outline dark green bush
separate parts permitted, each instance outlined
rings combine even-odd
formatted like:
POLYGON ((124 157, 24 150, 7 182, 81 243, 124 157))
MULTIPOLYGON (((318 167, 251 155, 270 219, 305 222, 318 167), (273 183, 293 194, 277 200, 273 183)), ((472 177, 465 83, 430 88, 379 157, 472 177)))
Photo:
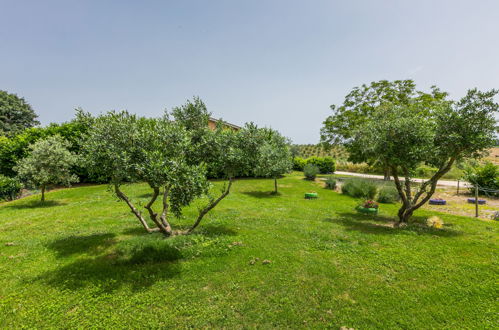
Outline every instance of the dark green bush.
POLYGON ((298 157, 294 157, 293 162, 293 170, 299 171, 303 171, 305 164, 306 166, 306 161, 304 158, 298 157))
POLYGON ((336 189, 337 183, 336 179, 335 179, 331 176, 330 176, 326 178, 325 183, 327 189, 332 189, 332 190, 336 189))
POLYGON ((495 165, 490 162, 488 162, 480 166, 469 168, 465 171, 464 179, 472 184, 473 188, 471 189, 473 193, 476 185, 478 185, 480 194, 485 194, 499 196, 499 193, 490 192, 493 190, 499 190, 499 165, 495 165))
POLYGON ((0 176, 0 199, 11 201, 19 197, 21 193, 22 186, 19 180, 1 175, 0 176))
POLYGON ((334 173, 335 169, 335 162, 333 158, 328 156, 324 157, 320 157, 314 156, 307 159, 306 158, 306 163, 308 164, 312 164, 318 167, 321 174, 323 174, 334 173))
POLYGON ((399 200, 400 198, 399 194, 396 188, 392 186, 384 186, 379 189, 377 200, 380 203, 393 203, 399 200))
MULTIPOLYGON (((17 175, 13 168, 19 160, 27 156, 29 150, 28 146, 42 139, 59 134, 65 140, 71 143, 69 150, 75 154, 79 154, 81 149, 81 138, 88 131, 89 124, 81 120, 76 119, 70 122, 61 124, 51 124, 45 127, 38 127, 27 129, 17 135, 10 137, 0 136, 0 174, 5 175, 9 177, 13 177, 17 175)), ((87 170, 82 165, 77 165, 73 170, 79 177, 81 182, 95 181, 89 175, 87 170)))
POLYGON ((304 174, 306 179, 309 180, 315 180, 316 176, 320 172, 318 167, 312 164, 306 164, 304 167, 304 174))
POLYGON ((369 180, 353 178, 345 181, 341 188, 342 193, 350 196, 356 198, 374 199, 378 191, 378 187, 373 181, 369 180))

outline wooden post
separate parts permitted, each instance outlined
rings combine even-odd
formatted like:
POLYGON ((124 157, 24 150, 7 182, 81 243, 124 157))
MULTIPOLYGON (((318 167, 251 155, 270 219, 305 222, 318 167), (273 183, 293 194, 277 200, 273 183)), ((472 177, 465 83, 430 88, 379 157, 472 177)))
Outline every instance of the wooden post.
POLYGON ((475 207, 476 215, 474 215, 478 218, 479 215, 478 210, 478 186, 479 185, 475 184, 475 207))
POLYGON ((459 196, 459 190, 460 184, 460 180, 458 180, 457 183, 457 196, 459 196))

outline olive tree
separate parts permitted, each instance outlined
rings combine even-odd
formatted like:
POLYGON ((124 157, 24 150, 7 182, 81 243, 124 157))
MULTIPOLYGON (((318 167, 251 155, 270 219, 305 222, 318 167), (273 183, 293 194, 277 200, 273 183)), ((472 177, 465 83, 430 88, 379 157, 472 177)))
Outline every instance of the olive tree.
POLYGON ((69 146, 68 142, 58 135, 54 135, 43 140, 39 140, 29 147, 30 150, 28 156, 20 160, 15 167, 20 179, 28 185, 41 189, 41 202, 45 201, 45 192, 48 185, 58 184, 69 185, 74 182, 78 182, 78 177, 70 171, 77 161, 77 157, 68 150, 69 146))
POLYGON ((267 135, 264 141, 259 147, 257 151, 257 160, 255 170, 255 175, 274 179, 274 194, 278 194, 278 189, 277 178, 282 175, 289 172, 292 168, 292 155, 289 146, 289 141, 275 130, 268 129, 264 129, 264 135, 267 135))
POLYGON ((447 97, 447 93, 440 91, 437 87, 433 86, 430 93, 421 92, 416 90, 416 86, 413 80, 397 80, 393 81, 381 80, 368 85, 364 84, 359 87, 354 87, 345 97, 343 104, 338 106, 334 105, 329 106, 334 113, 326 118, 321 129, 321 142, 327 149, 333 145, 345 145, 350 153, 350 159, 355 162, 366 162, 372 164, 378 164, 383 168, 385 180, 389 180, 389 168, 388 164, 384 164, 381 159, 375 156, 374 158, 359 157, 359 153, 354 149, 357 145, 348 143, 352 140, 355 131, 377 116, 377 111, 381 105, 388 103, 392 105, 407 106, 416 102, 429 105, 436 102, 443 100, 447 97))
MULTIPOLYGON (((232 180, 217 199, 208 194, 211 185, 206 176, 206 166, 202 163, 193 163, 190 158, 195 153, 191 152, 192 145, 190 133, 180 124, 172 121, 166 116, 152 119, 138 117, 124 111, 122 112, 110 112, 95 119, 86 139, 84 150, 85 159, 91 172, 104 178, 108 176, 110 185, 118 198, 125 202, 147 232, 160 231, 163 235, 168 236, 190 232, 199 225, 204 216, 229 194, 232 180), (150 227, 145 217, 129 196, 121 189, 123 184, 136 181, 146 182, 152 191, 152 197, 144 207, 150 219, 154 224, 154 228, 150 227), (190 205, 195 199, 206 195, 209 197, 206 205, 200 208, 198 215, 192 227, 186 231, 174 231, 170 221, 171 215, 180 216, 184 207, 190 205), (161 202, 160 211, 154 210, 154 204, 159 198, 161 202)), ((223 157, 228 157, 229 153, 225 153, 223 157)))
POLYGON ((468 91, 467 95, 457 102, 442 101, 429 103, 415 102, 404 105, 393 103, 384 103, 377 108, 371 120, 366 122, 353 132, 351 144, 358 158, 378 158, 389 167, 394 178, 395 185, 402 201, 402 205, 398 212, 399 222, 407 222, 415 211, 427 202, 434 193, 439 179, 450 170, 454 163, 465 158, 479 158, 494 144, 496 121, 494 116, 498 111, 499 105, 492 100, 498 91, 481 92, 475 89, 468 91), (421 163, 425 163, 438 169, 430 179, 415 188, 412 180, 416 167, 421 163))

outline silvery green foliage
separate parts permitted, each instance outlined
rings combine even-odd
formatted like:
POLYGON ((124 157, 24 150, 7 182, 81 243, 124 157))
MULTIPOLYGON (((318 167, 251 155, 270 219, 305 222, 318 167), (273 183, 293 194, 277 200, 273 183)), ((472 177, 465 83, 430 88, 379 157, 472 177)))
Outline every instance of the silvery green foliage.
POLYGON ((377 159, 390 168, 403 204, 399 212, 400 221, 405 222, 410 218, 413 212, 429 200, 435 191, 438 180, 449 171, 454 163, 465 158, 476 158, 481 156, 486 150, 494 145, 496 126, 495 116, 498 112, 499 105, 493 100, 498 91, 481 92, 474 89, 468 91, 467 95, 458 102, 452 102, 444 100, 428 102, 418 100, 406 105, 386 103, 379 106, 371 119, 354 131, 349 150, 359 159, 377 159), (422 184, 414 192, 410 184, 417 166, 422 163, 436 167, 437 171, 430 179, 422 184), (403 177, 406 183, 399 181, 399 177, 403 177))
POLYGON ((265 138, 259 148, 258 153, 257 161, 255 169, 255 175, 265 177, 276 178, 292 170, 292 156, 289 147, 289 140, 282 136, 277 131, 266 129, 262 132, 265 138))
POLYGON ((69 185, 74 182, 78 182, 78 177, 71 172, 71 168, 77 163, 77 157, 68 150, 69 146, 68 142, 58 135, 54 135, 43 140, 40 140, 30 146, 30 152, 28 156, 18 162, 15 169, 18 173, 19 178, 28 185, 34 187, 44 187, 48 185, 55 184, 69 185))
POLYGON ((170 210, 179 217, 182 207, 190 204, 194 199, 206 193, 209 188, 209 183, 206 178, 205 168, 203 164, 191 164, 188 157, 191 148, 190 137, 189 133, 177 123, 170 121, 167 117, 159 118, 143 118, 124 111, 120 112, 111 112, 96 118, 85 145, 85 157, 90 170, 97 175, 110 177, 110 183, 117 186, 130 181, 142 181, 148 183, 151 188, 169 189, 168 198, 170 210))

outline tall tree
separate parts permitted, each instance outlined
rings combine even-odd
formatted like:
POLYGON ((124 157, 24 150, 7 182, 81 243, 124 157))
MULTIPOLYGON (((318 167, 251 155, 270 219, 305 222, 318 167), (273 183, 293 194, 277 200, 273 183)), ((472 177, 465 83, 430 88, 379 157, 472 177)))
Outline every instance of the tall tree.
POLYGON ((255 170, 255 174, 258 176, 266 177, 274 179, 274 194, 278 194, 278 187, 277 180, 279 176, 289 172, 292 168, 292 155, 289 147, 290 141, 274 130, 268 129, 264 129, 264 135, 268 135, 265 140, 258 150, 257 157, 257 162, 255 170))
POLYGON ((45 201, 45 192, 48 185, 60 184, 69 185, 74 182, 78 182, 78 177, 70 171, 77 161, 76 156, 69 151, 69 143, 59 135, 55 135, 39 141, 30 146, 30 152, 28 156, 20 160, 16 166, 16 170, 20 179, 27 184, 41 189, 41 202, 45 201))
POLYGON ((465 158, 480 158, 493 145, 496 131, 496 121, 494 116, 498 113, 499 105, 492 100, 498 91, 481 92, 475 89, 468 91, 467 95, 457 102, 416 102, 406 105, 394 103, 383 103, 377 107, 372 118, 353 131, 350 143, 353 156, 362 159, 378 158, 391 169, 395 184, 402 201, 402 205, 398 212, 399 222, 407 222, 415 211, 427 202, 434 193, 439 179, 450 170, 454 163, 465 158), (416 168, 421 162, 439 169, 431 178, 415 188, 412 179, 416 168))
POLYGON ((30 104, 27 103, 22 97, 0 90, 0 135, 12 135, 27 128, 29 128, 39 124, 40 123, 36 120, 37 116, 30 104))
POLYGON ((355 162, 367 162, 371 164, 378 164, 384 169, 385 175, 385 179, 389 179, 389 166, 382 163, 378 157, 368 159, 355 157, 358 153, 351 149, 356 146, 349 143, 353 136, 353 132, 363 125, 377 116, 377 110, 383 104, 388 103, 400 106, 406 106, 415 102, 430 105, 445 99, 448 94, 441 91, 433 85, 430 93, 426 93, 417 91, 415 83, 411 80, 398 80, 392 81, 382 80, 377 82, 373 82, 369 85, 362 84, 362 86, 353 88, 351 92, 347 94, 342 105, 338 106, 334 105, 330 106, 333 114, 326 118, 321 129, 321 143, 327 148, 333 145, 340 145, 344 144, 350 152, 350 159, 355 162))

